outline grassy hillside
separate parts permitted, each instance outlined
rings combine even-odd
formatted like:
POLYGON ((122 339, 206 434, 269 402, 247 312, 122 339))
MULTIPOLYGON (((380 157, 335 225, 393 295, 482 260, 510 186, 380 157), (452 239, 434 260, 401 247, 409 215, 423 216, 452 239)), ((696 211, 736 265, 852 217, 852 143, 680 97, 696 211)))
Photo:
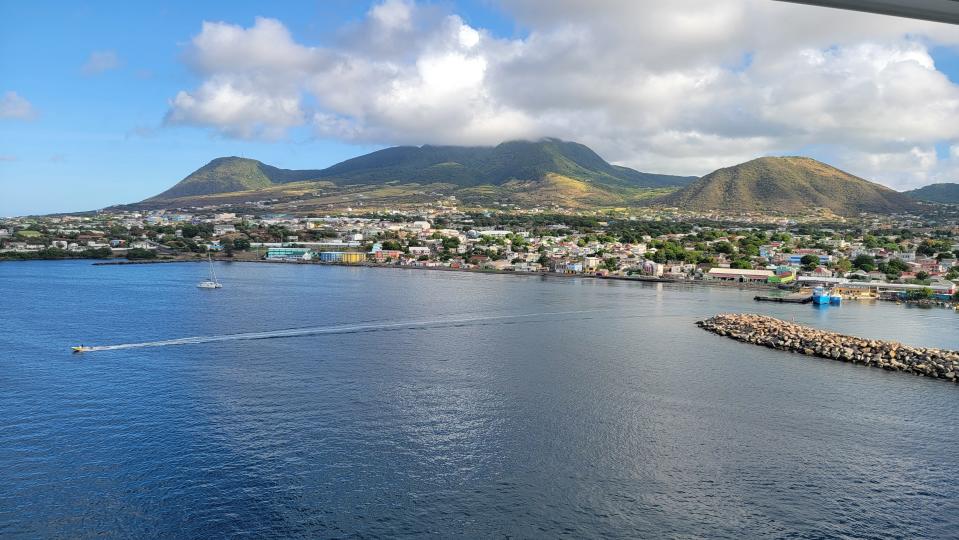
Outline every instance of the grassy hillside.
POLYGON ((513 141, 490 147, 434 146, 388 148, 348 160, 323 170, 289 170, 276 168, 251 159, 235 157, 217 158, 188 176, 170 189, 148 200, 152 202, 262 189, 293 182, 325 180, 341 186, 356 184, 449 184, 463 188, 486 185, 501 186, 512 181, 531 182, 546 181, 552 175, 592 184, 603 190, 625 195, 624 190, 673 187, 689 184, 695 178, 646 173, 610 164, 584 145, 552 139, 538 141, 513 141))
POLYGON ((917 200, 946 204, 959 204, 959 184, 955 183, 938 183, 905 192, 905 195, 917 200))
POLYGON ((209 205, 241 205, 256 201, 269 200, 271 208, 277 211, 299 213, 336 210, 348 207, 383 208, 395 208, 413 204, 433 202, 442 197, 455 196, 458 203, 467 207, 512 204, 527 208, 556 206, 587 210, 635 207, 645 200, 671 192, 678 188, 625 188, 613 191, 594 184, 557 175, 549 175, 544 179, 533 181, 510 181, 498 186, 489 184, 465 187, 444 183, 419 184, 415 183, 359 184, 337 185, 328 181, 306 181, 277 184, 261 189, 183 197, 172 199, 154 199, 121 208, 132 209, 174 208, 209 205))
POLYGON ((256 160, 237 157, 225 157, 215 159, 191 174, 168 190, 149 200, 164 200, 185 197, 263 189, 279 183, 293 182, 317 178, 318 171, 300 171, 281 169, 264 164, 256 160))
POLYGON ((682 208, 696 211, 763 212, 791 214, 808 213, 817 208, 824 208, 840 215, 854 215, 862 212, 889 213, 915 210, 915 202, 901 193, 852 175, 810 158, 800 157, 764 157, 731 167, 720 169, 703 177, 690 185, 672 194, 654 200, 652 204, 682 208))
POLYGON ((321 171, 321 177, 363 183, 378 183, 390 181, 426 183, 441 182, 467 187, 486 184, 500 185, 513 180, 540 180, 551 174, 611 186, 648 188, 686 185, 695 178, 645 173, 610 164, 584 145, 555 139, 545 139, 540 141, 511 141, 492 147, 434 146, 410 147, 393 147, 348 160, 321 171))

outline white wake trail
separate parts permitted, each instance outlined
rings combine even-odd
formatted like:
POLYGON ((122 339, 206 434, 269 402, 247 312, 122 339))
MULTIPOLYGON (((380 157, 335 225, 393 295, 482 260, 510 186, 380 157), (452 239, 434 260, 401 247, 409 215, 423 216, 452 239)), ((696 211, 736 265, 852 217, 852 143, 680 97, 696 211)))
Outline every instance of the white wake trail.
POLYGON ((392 323, 370 323, 317 327, 311 327, 208 336, 196 336, 146 342, 93 346, 85 347, 84 352, 102 351, 210 343, 241 340, 250 340, 346 333, 404 328, 414 329, 415 328, 442 327, 489 321, 582 314, 599 312, 608 310, 576 310, 574 311, 548 312, 508 315, 465 317, 461 318, 405 321, 392 323))

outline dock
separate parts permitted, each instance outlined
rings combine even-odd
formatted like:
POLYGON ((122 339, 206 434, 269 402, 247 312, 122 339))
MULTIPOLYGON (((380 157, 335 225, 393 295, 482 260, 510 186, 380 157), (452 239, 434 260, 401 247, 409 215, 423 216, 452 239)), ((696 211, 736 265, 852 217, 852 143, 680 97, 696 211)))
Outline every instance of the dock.
POLYGON ((804 304, 811 303, 813 299, 811 295, 800 293, 793 293, 783 296, 778 296, 758 295, 754 297, 754 301, 769 302, 804 304))

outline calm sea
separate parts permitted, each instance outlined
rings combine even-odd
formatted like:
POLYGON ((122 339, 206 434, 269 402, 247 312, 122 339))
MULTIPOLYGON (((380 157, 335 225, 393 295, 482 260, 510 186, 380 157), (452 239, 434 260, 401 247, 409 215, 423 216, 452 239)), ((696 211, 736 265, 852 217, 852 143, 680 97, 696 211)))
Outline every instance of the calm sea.
POLYGON ((760 312, 828 329, 920 345, 959 348, 959 316, 949 310, 853 303, 831 308, 754 303, 754 291, 593 280, 294 265, 217 264, 223 290, 196 289, 207 269, 202 263, 94 267, 86 261, 0 263, 0 537, 206 538, 211 537, 624 537, 955 538, 959 529, 959 388, 955 384, 752 347, 706 333, 692 323, 725 310, 760 312), (70 345, 123 347, 72 356, 70 345), (190 337, 180 345, 139 344, 190 337))

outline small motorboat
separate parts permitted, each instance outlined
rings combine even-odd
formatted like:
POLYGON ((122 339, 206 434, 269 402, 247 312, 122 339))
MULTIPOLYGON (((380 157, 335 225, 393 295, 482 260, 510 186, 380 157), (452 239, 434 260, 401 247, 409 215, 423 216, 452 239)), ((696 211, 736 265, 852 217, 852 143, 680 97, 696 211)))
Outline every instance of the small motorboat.
POLYGON ((81 345, 82 346, 75 346, 71 347, 73 353, 80 353, 87 352, 92 350, 92 348, 81 345))

